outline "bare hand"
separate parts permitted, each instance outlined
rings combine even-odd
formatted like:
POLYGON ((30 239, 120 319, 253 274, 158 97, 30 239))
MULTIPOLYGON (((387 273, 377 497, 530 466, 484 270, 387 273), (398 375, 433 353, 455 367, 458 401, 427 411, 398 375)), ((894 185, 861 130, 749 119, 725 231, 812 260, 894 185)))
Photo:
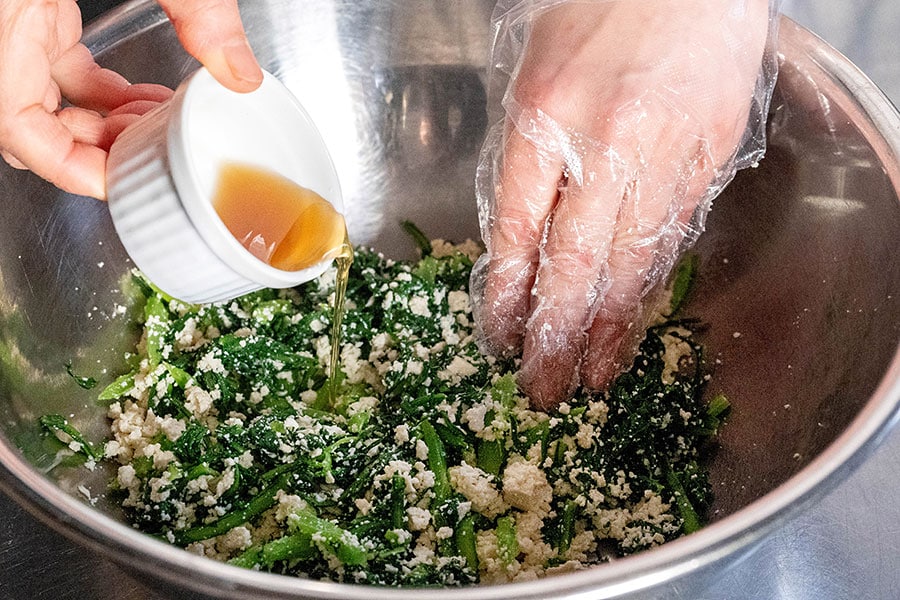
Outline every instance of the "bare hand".
MULTIPOLYGON (((0 155, 13 167, 31 170, 67 192, 105 199, 105 170, 107 150, 120 132, 141 115, 171 96, 172 91, 163 86, 150 84, 131 84, 115 72, 99 67, 80 40, 82 32, 80 11, 75 0, 3 0, 0 4, 0 155), (71 105, 61 109, 63 98, 71 105)), ((235 0, 167 0, 161 3, 172 21, 186 50, 203 63, 221 83, 237 91, 250 91, 260 84, 262 75, 243 32, 235 0)))

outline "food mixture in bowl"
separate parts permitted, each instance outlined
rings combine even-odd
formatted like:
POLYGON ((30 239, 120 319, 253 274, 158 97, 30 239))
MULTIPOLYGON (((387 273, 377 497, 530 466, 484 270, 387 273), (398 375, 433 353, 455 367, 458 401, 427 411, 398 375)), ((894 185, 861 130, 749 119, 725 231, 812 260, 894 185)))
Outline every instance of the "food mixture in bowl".
MULTIPOLYGON (((701 398, 705 380, 699 346, 690 339, 690 323, 663 316, 647 333, 634 364, 605 394, 583 391, 551 413, 534 412, 515 386, 516 359, 500 360, 478 352, 467 288, 476 244, 429 243, 419 234, 424 257, 417 262, 393 262, 370 250, 358 249, 349 277, 338 373, 329 376, 334 270, 297 290, 264 290, 221 305, 188 305, 164 295, 137 274, 133 278, 144 306, 141 339, 129 362, 133 367, 99 394, 109 405, 112 438, 100 452, 58 417, 45 417, 44 426, 89 458, 119 463, 113 487, 134 527, 193 552, 244 567, 312 578, 383 585, 452 585, 529 579, 583 567, 660 544, 700 527, 711 496, 702 457, 728 403, 719 396, 708 404, 701 398)), ((692 268, 682 266, 673 282, 670 307, 680 304, 692 268)))

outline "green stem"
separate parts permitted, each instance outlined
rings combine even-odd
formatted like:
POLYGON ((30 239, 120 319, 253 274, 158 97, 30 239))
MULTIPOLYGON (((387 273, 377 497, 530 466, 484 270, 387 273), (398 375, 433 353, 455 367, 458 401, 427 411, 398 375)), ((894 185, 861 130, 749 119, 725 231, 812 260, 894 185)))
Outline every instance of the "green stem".
POLYGON ((513 516, 509 515, 497 519, 496 532, 498 548, 498 555, 501 561, 508 566, 517 560, 519 549, 515 521, 513 516))
POLYGON ((279 490, 283 489, 288 476, 282 476, 271 485, 263 490, 244 507, 225 515, 218 520, 210 524, 181 531, 175 533, 175 542, 182 546, 221 535, 251 520, 275 504, 275 498, 279 490))
POLYGON ((232 565, 247 568, 253 568, 257 565, 271 567, 274 563, 281 561, 312 558, 315 554, 315 549, 312 543, 311 536, 303 533, 296 533, 273 540, 260 547, 251 548, 227 562, 232 565))
POLYGON ((428 449, 428 461, 429 469, 434 473, 435 481, 432 489, 434 496, 434 505, 438 506, 450 496, 452 490, 449 481, 449 475, 446 463, 446 457, 444 445, 429 421, 422 421, 419 426, 422 438, 428 449))
POLYGON ((476 548, 476 537, 474 529, 474 515, 469 514, 460 521, 455 530, 455 539, 459 555, 463 557, 466 561, 467 565, 472 571, 477 573, 479 563, 476 548))
POLYGON ((687 534, 698 531, 702 527, 699 515, 693 507, 689 499, 678 475, 673 471, 669 471, 667 478, 668 485, 672 488, 676 504, 682 518, 682 533, 687 534))
POLYGON ((325 546, 343 565, 364 565, 367 561, 367 551, 360 543, 357 537, 337 524, 329 520, 318 517, 309 509, 296 512, 290 518, 290 528, 295 532, 321 540, 321 544, 325 546))
POLYGON ((574 529, 575 517, 577 509, 577 505, 573 500, 568 500, 564 507, 560 522, 560 534, 558 546, 558 553, 560 557, 570 548, 574 533, 574 529))
POLYGON ((429 256, 432 252, 432 246, 431 242, 428 238, 415 224, 407 220, 403 220, 401 225, 405 232, 410 235, 417 247, 421 250, 422 256, 429 256))
POLYGON ((499 476, 505 459, 505 450, 503 440, 479 440, 476 457, 477 457, 477 466, 485 472, 495 476, 499 476))
POLYGON ((391 504, 391 513, 392 529, 398 529, 404 528, 406 521, 406 508, 405 504, 406 484, 404 478, 399 474, 394 473, 392 480, 392 487, 390 500, 391 504))

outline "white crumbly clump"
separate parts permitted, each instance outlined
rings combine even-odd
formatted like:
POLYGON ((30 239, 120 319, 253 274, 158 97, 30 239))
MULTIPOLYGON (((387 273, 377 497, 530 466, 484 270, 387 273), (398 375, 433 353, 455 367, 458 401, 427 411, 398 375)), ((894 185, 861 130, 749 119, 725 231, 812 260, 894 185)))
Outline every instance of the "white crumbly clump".
POLYGON ((399 476, 404 482, 407 499, 414 503, 420 494, 434 486, 434 474, 423 462, 418 461, 413 464, 400 460, 391 460, 380 473, 374 477, 374 490, 387 489, 395 476, 399 476))
POLYGON ((582 524, 580 530, 577 530, 570 543, 569 549, 566 552, 564 558, 566 558, 568 563, 573 566, 577 565, 579 566, 583 563, 588 561, 590 555, 596 551, 597 543, 596 536, 592 530, 584 529, 582 524))
POLYGON ((461 421, 463 424, 467 424, 472 432, 478 434, 484 431, 486 425, 485 420, 489 407, 486 402, 481 402, 475 404, 464 412, 461 421))
POLYGON ((279 490, 276 495, 276 508, 274 516, 276 521, 283 522, 292 514, 308 509, 308 504, 304 499, 299 496, 285 493, 283 490, 279 490))
POLYGON ((461 380, 478 372, 478 368, 472 364, 469 360, 462 356, 456 355, 447 368, 438 372, 438 377, 449 382, 453 385, 458 384, 461 380))
POLYGON ((508 504, 523 511, 531 511, 544 517, 549 513, 554 491, 548 482, 544 471, 537 466, 520 458, 511 460, 504 471, 502 479, 503 487, 503 500, 508 504))
POLYGON ((670 506, 650 490, 647 490, 643 499, 632 508, 604 509, 596 511, 592 518, 595 529, 595 535, 621 540, 623 547, 634 548, 662 544, 665 540, 664 533, 673 533, 679 530, 679 525, 670 510, 670 506))
POLYGON ((529 511, 529 512, 518 513, 515 517, 516 531, 516 538, 520 554, 521 571, 516 575, 516 580, 523 580, 532 579, 542 575, 547 561, 553 557, 556 551, 546 542, 542 533, 543 519, 541 514, 529 511))
POLYGON ((209 372, 221 374, 226 374, 227 372, 222 362, 220 357, 213 352, 207 352, 199 361, 197 365, 198 371, 205 372, 209 372))
POLYGON ((380 377, 374 364, 362 358, 362 351, 361 344, 346 344, 341 347, 340 361, 342 370, 346 376, 349 383, 354 384, 364 382, 378 389, 380 385, 380 377))
POLYGON ((400 446, 406 443, 410 440, 410 434, 408 425, 404 423, 396 426, 394 430, 394 441, 397 446, 400 446))
POLYGON ((368 515, 372 508, 372 503, 369 499, 365 498, 358 498, 353 502, 357 508, 362 516, 368 515))
POLYGON ((447 297, 448 303, 448 307, 451 313, 466 313, 471 312, 471 307, 469 294, 463 291, 453 290, 448 293, 447 297))
POLYGON ((609 410, 607 404, 602 400, 593 400, 588 402, 587 409, 585 415, 588 419, 600 426, 606 423, 608 416, 608 412, 609 410))
POLYGON ((408 525, 411 531, 423 531, 430 525, 431 517, 431 513, 426 509, 414 506, 410 506, 407 510, 408 525))
POLYGON ((418 459, 423 461, 428 459, 429 452, 427 444, 421 439, 416 439, 416 456, 418 459))
POLYGON ((127 399, 123 402, 113 402, 108 409, 107 415, 112 421, 111 427, 114 438, 107 444, 105 452, 107 457, 114 457, 121 462, 128 462, 135 456, 153 456, 159 447, 148 454, 145 449, 159 433, 164 433, 169 440, 174 441, 178 439, 185 428, 184 422, 168 416, 162 417, 155 415, 152 409, 145 409, 138 403, 127 399))
POLYGON ((204 337, 203 332, 197 329, 197 321, 195 317, 191 317, 186 320, 182 329, 175 334, 175 347, 181 351, 189 351, 194 350, 203 345, 207 341, 204 337))
POLYGON ((494 529, 490 529, 477 532, 476 537, 476 552, 481 572, 482 570, 481 582, 486 584, 501 583, 512 579, 518 573, 519 563, 515 561, 508 565, 500 559, 496 533, 494 529))
POLYGON ((220 553, 230 554, 235 551, 247 549, 252 543, 252 537, 249 529, 243 526, 238 526, 228 532, 220 537, 217 543, 217 547, 220 553))
POLYGON ((210 393, 203 389, 197 386, 189 386, 185 392, 185 405, 195 418, 202 419, 208 414, 213 407, 213 399, 210 393))
POLYGON ((429 307, 429 300, 426 296, 420 295, 415 295, 409 299, 408 304, 411 312, 416 315, 427 318, 433 316, 429 307))
POLYGON ((691 346, 686 340, 691 334, 690 330, 680 327, 673 327, 666 330, 665 334, 661 338, 665 346, 664 361, 664 369, 662 375, 663 382, 667 384, 672 384, 675 380, 675 375, 678 371, 682 360, 692 356, 693 352, 691 346))
POLYGON ((459 244, 454 244, 441 239, 431 240, 431 252, 432 256, 439 258, 451 256, 457 253, 461 253, 474 261, 485 251, 478 242, 468 239, 464 242, 459 244))
POLYGON ((315 339, 314 343, 315 347, 316 355, 321 366, 330 366, 331 354, 331 340, 329 335, 322 335, 315 339))
POLYGON ((493 477, 477 467, 470 465, 463 461, 461 465, 448 468, 451 486, 469 501, 474 509, 488 517, 494 517, 506 511, 508 507, 493 481, 493 477))
POLYGON ((378 399, 373 396, 364 396, 348 406, 347 411, 348 416, 353 416, 359 413, 366 412, 372 412, 378 406, 378 399))

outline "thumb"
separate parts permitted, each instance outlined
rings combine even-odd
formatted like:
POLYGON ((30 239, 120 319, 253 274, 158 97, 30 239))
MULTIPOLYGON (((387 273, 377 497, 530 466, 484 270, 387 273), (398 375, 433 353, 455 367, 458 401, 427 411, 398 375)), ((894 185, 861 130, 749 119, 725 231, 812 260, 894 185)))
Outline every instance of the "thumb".
POLYGON ((174 26, 177 34, 186 51, 200 61, 221 84, 234 91, 247 92, 255 90, 262 82, 262 72, 249 44, 241 22, 236 0, 158 0, 174 26))

